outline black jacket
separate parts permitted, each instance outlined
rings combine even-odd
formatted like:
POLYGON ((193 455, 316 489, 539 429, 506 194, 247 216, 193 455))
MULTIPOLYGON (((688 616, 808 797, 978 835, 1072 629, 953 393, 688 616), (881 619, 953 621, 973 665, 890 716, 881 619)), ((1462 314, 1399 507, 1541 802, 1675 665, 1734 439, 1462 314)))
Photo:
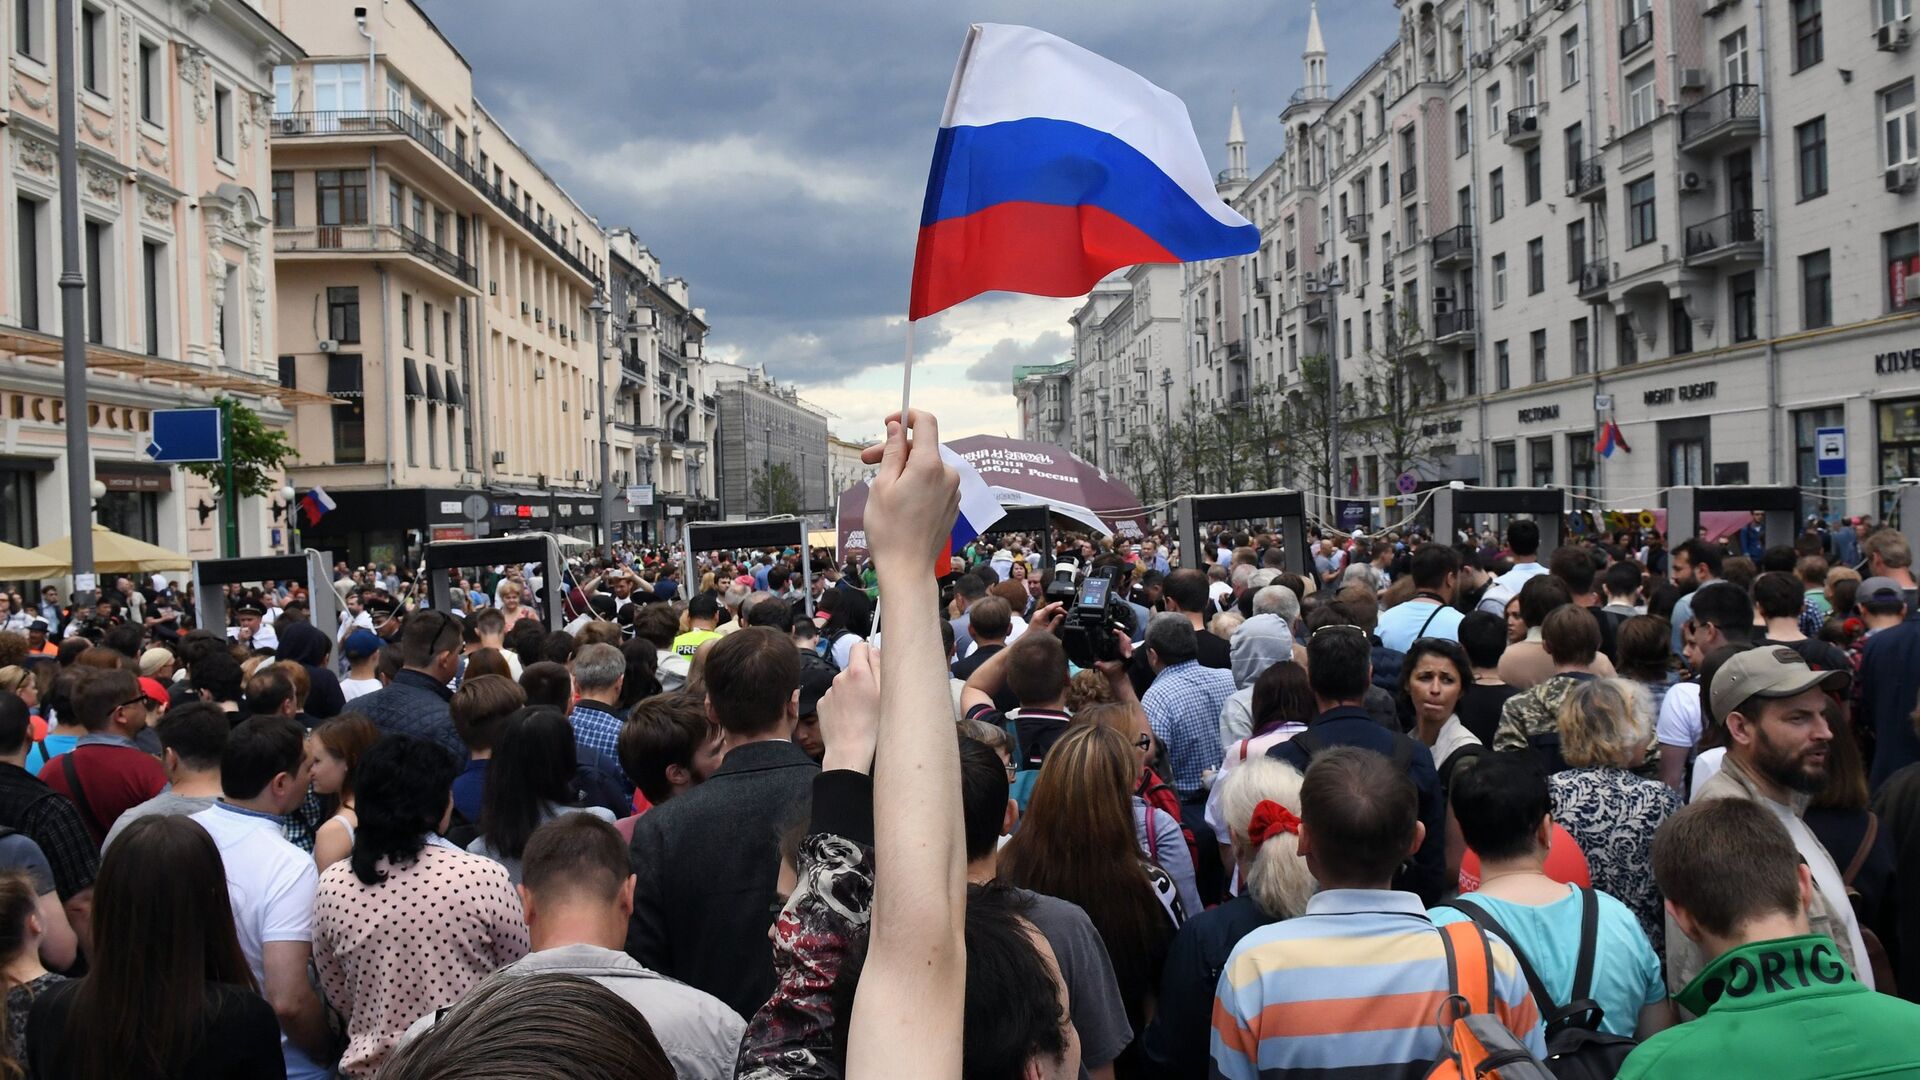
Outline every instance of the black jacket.
POLYGON ((368 716, 382 733, 410 735, 441 745, 462 764, 468 759, 468 750, 450 719, 450 691, 430 675, 411 669, 401 669, 387 687, 354 700, 354 709, 368 716))
POLYGON ((767 741, 730 748, 720 768, 707 781, 643 814, 635 824, 630 854, 637 881, 626 951, 643 965, 717 996, 744 1017, 751 1017, 770 997, 776 984, 769 938, 778 869, 776 831, 791 819, 795 807, 806 805, 819 767, 790 741, 767 741))

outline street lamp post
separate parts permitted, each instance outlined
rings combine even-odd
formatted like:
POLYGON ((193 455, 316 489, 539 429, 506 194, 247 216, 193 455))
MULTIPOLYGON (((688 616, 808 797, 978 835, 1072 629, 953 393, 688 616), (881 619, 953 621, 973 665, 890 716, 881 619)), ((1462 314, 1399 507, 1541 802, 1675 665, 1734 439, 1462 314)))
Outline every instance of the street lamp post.
POLYGON ((597 385, 596 418, 598 422, 599 448, 599 512, 598 519, 601 542, 610 550, 613 542, 612 527, 611 451, 606 403, 606 335, 609 307, 604 291, 597 291, 588 307, 594 321, 597 367, 597 385))
POLYGON ((1341 433, 1340 413, 1341 403, 1340 348, 1339 325, 1337 303, 1338 290, 1345 285, 1337 270, 1332 270, 1320 286, 1328 305, 1327 335, 1329 475, 1329 508, 1332 509, 1331 501, 1338 496, 1341 461, 1341 433))
POLYGON ((73 0, 56 0, 57 35, 58 161, 63 266, 58 282, 62 303, 62 351, 71 566, 77 608, 93 606, 95 583, 90 489, 94 478, 89 448, 90 422, 85 369, 85 291, 87 283, 81 269, 81 206, 78 193, 77 100, 75 77, 75 16, 73 0))

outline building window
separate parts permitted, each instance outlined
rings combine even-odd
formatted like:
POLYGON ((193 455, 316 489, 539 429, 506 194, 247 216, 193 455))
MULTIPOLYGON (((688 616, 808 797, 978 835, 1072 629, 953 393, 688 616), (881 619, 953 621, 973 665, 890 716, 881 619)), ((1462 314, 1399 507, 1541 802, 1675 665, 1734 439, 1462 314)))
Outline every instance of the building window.
POLYGON ((17 53, 28 58, 44 61, 47 55, 45 32, 45 6, 42 0, 16 0, 13 6, 14 14, 14 46, 17 53))
POLYGON ((1628 316, 1619 314, 1616 318, 1616 353, 1619 366, 1631 366, 1638 362, 1638 339, 1628 316))
POLYGON ((1517 447, 1512 441, 1494 444, 1495 470, 1495 486, 1503 488, 1517 487, 1517 447))
POLYGON ((1529 440, 1530 476, 1532 487, 1550 487, 1554 481, 1553 439, 1549 437, 1529 440))
POLYGON ((1579 168, 1584 159, 1584 132, 1581 122, 1575 122, 1563 131, 1563 145, 1565 161, 1565 174, 1569 184, 1570 192, 1573 184, 1579 181, 1579 168))
POLYGON ((1692 319, 1685 305, 1680 299, 1669 300, 1669 333, 1670 355, 1683 355, 1694 351, 1692 319))
POLYGON ((1569 335, 1570 353, 1572 360, 1572 373, 1577 376, 1591 373, 1591 357, 1587 318, 1583 317, 1572 320, 1569 326, 1569 335))
POLYGON ((1586 261, 1586 220, 1582 218, 1570 222, 1566 228, 1566 247, 1568 263, 1568 281, 1577 281, 1581 279, 1586 261))
POLYGON ((325 226, 362 225, 367 224, 367 175, 364 169, 322 169, 315 172, 318 225, 325 226))
POLYGON ((1498 307, 1505 303, 1507 296, 1507 261, 1505 253, 1492 255, 1491 264, 1492 290, 1492 300, 1493 306, 1498 307))
POLYGON ((1906 287, 1906 279, 1920 274, 1920 226, 1908 226, 1883 234, 1884 262, 1886 269, 1888 310, 1898 310, 1920 303, 1920 295, 1906 287))
POLYGON ((1568 487, 1574 492, 1591 496, 1596 492, 1594 455, 1595 451, 1595 436, 1589 431, 1571 434, 1567 438, 1569 465, 1568 487))
POLYGON ((23 547, 31 547, 37 544, 37 483, 39 474, 29 470, 0 468, 0 541, 23 547))
POLYGON ((141 120, 159 126, 164 122, 163 104, 164 98, 162 91, 164 74, 164 65, 159 46, 153 42, 141 39, 138 48, 139 107, 141 120))
POLYGON ((412 318, 413 300, 411 294, 401 293, 401 306, 402 340, 403 348, 413 348, 413 322, 412 318))
POLYGON ((1462 350, 1462 382, 1466 395, 1477 395, 1480 391, 1478 380, 1477 359, 1475 353, 1470 350, 1462 350))
POLYGON ((1499 136, 1504 131, 1504 118, 1501 106, 1502 98, 1500 83, 1494 82, 1488 86, 1485 95, 1491 137, 1499 136))
POLYGON ((1504 193, 1504 169, 1496 168, 1489 175, 1489 221, 1499 221, 1505 216, 1504 193))
POLYGON ((1827 146, 1825 120, 1823 115, 1796 126, 1794 130, 1797 154, 1798 200, 1804 201, 1824 195, 1828 190, 1827 146))
POLYGON ((161 346, 165 292, 163 284, 166 263, 165 246, 152 240, 142 240, 142 268, 143 324, 145 350, 148 355, 161 356, 161 346))
POLYGON ((234 160, 233 146, 235 133, 234 128, 233 93, 231 89, 215 84, 214 96, 215 149, 218 160, 230 163, 234 160))
POLYGON ((273 76, 274 112, 276 116, 291 114, 294 110, 295 98, 294 71, 291 65, 282 64, 274 67, 273 76))
POLYGON ((417 436, 416 431, 417 411, 417 401, 412 398, 406 398, 404 410, 404 420, 407 461, 409 467, 417 467, 417 436))
POLYGON ((1903 478, 1920 475, 1920 441, 1920 399, 1905 399, 1877 404, 1878 455, 1881 465, 1880 482, 1887 490, 1881 496, 1880 512, 1884 518, 1892 512, 1896 496, 1894 492, 1903 478))
POLYGON ((1571 86, 1579 82, 1581 75, 1581 48, 1579 34, 1579 30, 1576 26, 1560 36, 1561 72, 1563 87, 1571 86))
POLYGON ((1547 332, 1543 330, 1535 330, 1528 338, 1528 344, 1533 353, 1533 381, 1539 383, 1547 381, 1547 332))
POLYGON ((1812 329, 1830 326, 1833 322, 1831 286, 1831 265, 1830 250, 1822 250, 1800 257, 1801 296, 1803 329, 1812 329))
POLYGON ((1747 31, 1743 28, 1721 39, 1722 69, 1724 86, 1751 85, 1747 31))
POLYGON ((1667 440, 1666 471, 1664 482, 1670 486, 1692 485, 1697 486, 1707 483, 1707 444, 1705 438, 1695 437, 1688 438, 1676 437, 1667 440))
POLYGON ((79 41, 81 82, 85 90, 102 95, 108 94, 107 74, 111 67, 107 29, 108 20, 105 13, 93 7, 82 5, 80 15, 79 41))
POLYGON ((1536 146, 1526 151, 1523 157, 1523 172, 1526 204, 1530 205, 1539 201, 1542 197, 1542 151, 1536 146))
POLYGON ((338 343, 356 344, 361 341, 359 300, 357 287, 328 287, 326 291, 328 310, 328 337, 338 343))
POLYGON ((1875 6, 1878 18, 1878 25, 1887 25, 1899 20, 1910 18, 1913 13, 1913 0, 1878 0, 1875 6))
POLYGON ((341 64, 314 64, 311 69, 313 84, 313 108, 320 113, 357 112, 366 109, 366 73, 363 64, 341 64))
POLYGON ((1920 162, 1920 132, 1917 127, 1915 84, 1913 79, 1880 94, 1880 108, 1884 141, 1884 161, 1886 168, 1890 169, 1900 164, 1920 162))
POLYGON ((1754 340, 1758 334, 1756 276, 1753 271, 1729 276, 1728 283, 1733 342, 1742 342, 1754 340))
POLYGON ((297 389, 297 358, 292 355, 279 355, 277 359, 277 382, 280 387, 288 389, 297 389))
POLYGON ((21 196, 16 203, 16 236, 19 324, 26 329, 38 330, 41 326, 41 242, 40 225, 42 204, 21 196))
POLYGON ((1545 285, 1544 238, 1536 238, 1529 241, 1527 247, 1528 273, 1528 294, 1533 295, 1543 292, 1545 285))
POLYGON ((294 203, 294 186, 295 178, 292 172, 276 170, 272 175, 272 211, 273 223, 276 227, 287 228, 294 227, 296 223, 294 203))
POLYGON ((1626 187, 1628 210, 1628 248, 1656 241, 1657 237, 1657 226, 1655 208, 1655 178, 1651 174, 1629 183, 1626 187))
POLYGON ((429 303, 422 303, 422 320, 423 346, 425 355, 430 357, 434 355, 434 312, 433 305, 429 303))
POLYGON ((1809 515, 1818 515, 1825 519, 1840 511, 1844 495, 1845 479, 1819 476, 1816 451, 1816 433, 1822 427, 1845 427, 1844 410, 1839 405, 1793 412, 1792 419, 1795 441, 1795 481, 1800 491, 1802 520, 1809 515))
POLYGON ((1391 199, 1391 164, 1383 162, 1379 167, 1379 206, 1384 207, 1389 206, 1391 199))
POLYGON ((1471 126, 1468 108, 1463 105, 1455 111, 1455 141, 1456 157, 1463 156, 1469 152, 1471 139, 1471 126))
POLYGON ((104 345, 106 337, 105 314, 107 306, 104 295, 107 283, 105 273, 110 257, 108 246, 109 227, 97 222, 86 221, 83 230, 85 270, 88 287, 84 290, 87 341, 104 345))
POLYGON ((1511 388, 1510 352, 1508 340, 1502 340, 1495 343, 1496 360, 1496 390, 1505 390, 1511 388))
POLYGON ((1654 65, 1648 64, 1627 76, 1628 118, 1628 130, 1636 130, 1655 119, 1654 65))
POLYGON ((1792 9, 1794 25, 1794 70, 1799 71, 1819 63, 1823 58, 1823 42, 1821 0, 1793 0, 1792 9))
POLYGON ((335 353, 328 358, 328 379, 327 392, 336 399, 331 409, 331 421, 333 440, 333 462, 337 464, 359 464, 366 460, 362 355, 335 353))

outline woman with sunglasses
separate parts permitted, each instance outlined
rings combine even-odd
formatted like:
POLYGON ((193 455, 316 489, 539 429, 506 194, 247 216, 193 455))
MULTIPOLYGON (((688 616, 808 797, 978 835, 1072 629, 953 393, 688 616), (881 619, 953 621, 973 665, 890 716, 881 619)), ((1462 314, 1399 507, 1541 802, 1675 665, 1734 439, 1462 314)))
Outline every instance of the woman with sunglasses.
POLYGON ((1172 787, 1161 780, 1150 765, 1159 750, 1145 713, 1136 700, 1099 704, 1075 715, 1075 722, 1091 723, 1113 730, 1131 745, 1137 778, 1131 806, 1140 852, 1170 874, 1183 904, 1190 913, 1202 910, 1197 891, 1194 839, 1182 826, 1177 799, 1172 787))

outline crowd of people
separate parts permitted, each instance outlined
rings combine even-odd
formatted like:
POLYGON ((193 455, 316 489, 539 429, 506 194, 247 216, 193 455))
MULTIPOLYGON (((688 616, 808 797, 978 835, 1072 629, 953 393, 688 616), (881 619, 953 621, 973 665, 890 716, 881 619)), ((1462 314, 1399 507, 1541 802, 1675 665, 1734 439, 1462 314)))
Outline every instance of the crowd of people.
POLYGON ((1194 553, 1156 537, 984 537, 942 562, 958 479, 928 450, 936 422, 919 412, 890 425, 866 512, 867 551, 693 552, 622 545, 573 562, 550 584, 537 564, 426 573, 338 566, 339 625, 316 627, 302 590, 282 582, 230 589, 228 627, 199 627, 165 576, 115 582, 99 605, 0 609, 0 1075, 43 1077, 1043 1077, 1424 1077, 1430 1074, 1670 1077, 1920 1075, 1920 617, 1910 550, 1899 532, 1861 521, 1768 547, 1758 521, 1725 544, 1634 529, 1543 550, 1535 522, 1315 537, 1301 553, 1260 527, 1215 529, 1194 553))

